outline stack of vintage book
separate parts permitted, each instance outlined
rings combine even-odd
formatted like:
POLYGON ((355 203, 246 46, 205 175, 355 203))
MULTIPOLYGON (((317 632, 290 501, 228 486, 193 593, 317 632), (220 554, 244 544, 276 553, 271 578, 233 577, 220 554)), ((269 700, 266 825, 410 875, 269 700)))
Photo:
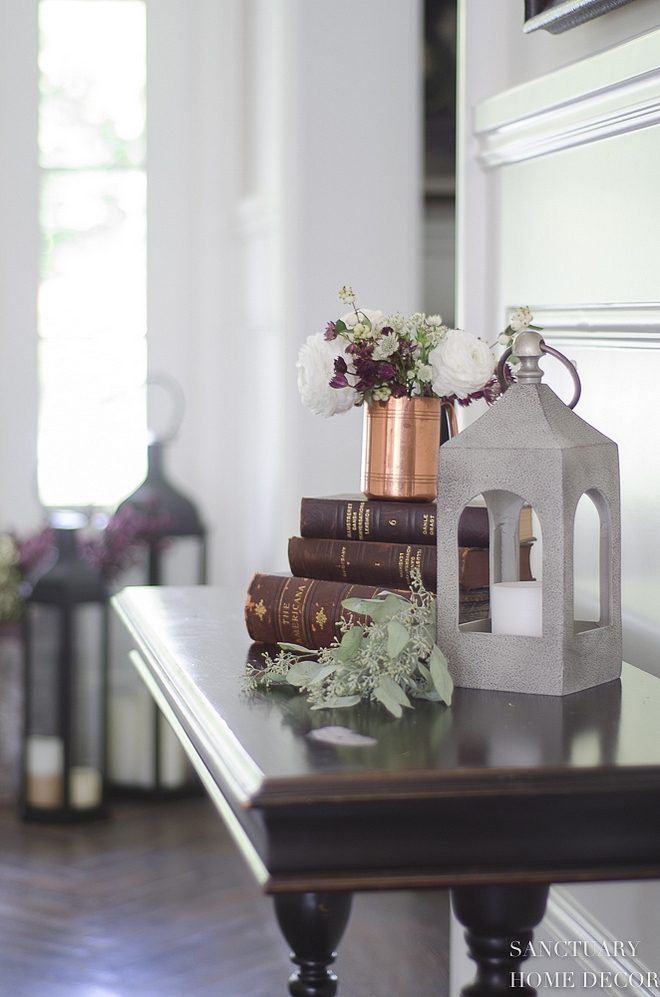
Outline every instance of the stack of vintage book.
MULTIPOLYGON (((301 506, 301 536, 289 539, 289 564, 293 576, 258 574, 252 579, 246 605, 246 618, 249 634, 255 641, 296 643, 310 648, 326 647, 339 632, 337 624, 346 613, 341 602, 350 597, 371 597, 384 589, 408 592, 413 568, 418 568, 425 588, 435 592, 437 583, 435 540, 436 505, 429 503, 366 500, 361 496, 340 496, 328 498, 303 498, 301 506)), ((489 586, 489 529, 486 505, 470 504, 463 510, 458 531, 460 623, 488 616, 489 586)), ((524 506, 520 517, 520 579, 531 580, 530 550, 533 541, 531 507, 524 506)))

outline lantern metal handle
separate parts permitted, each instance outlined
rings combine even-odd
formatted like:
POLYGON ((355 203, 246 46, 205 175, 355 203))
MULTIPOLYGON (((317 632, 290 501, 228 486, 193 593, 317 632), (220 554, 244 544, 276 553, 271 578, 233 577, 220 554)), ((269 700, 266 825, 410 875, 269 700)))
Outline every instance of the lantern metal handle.
MULTIPOLYGON (((542 353, 551 355, 562 362, 569 372, 573 382, 574 389, 572 399, 566 404, 570 409, 574 409, 581 395, 581 384, 579 376, 573 363, 561 353, 555 349, 549 346, 542 340, 540 340, 539 347, 542 353)), ((510 385, 506 380, 504 373, 504 366, 509 357, 513 354, 513 348, 509 347, 502 355, 498 363, 496 372, 498 380, 502 393, 506 392, 510 385)))

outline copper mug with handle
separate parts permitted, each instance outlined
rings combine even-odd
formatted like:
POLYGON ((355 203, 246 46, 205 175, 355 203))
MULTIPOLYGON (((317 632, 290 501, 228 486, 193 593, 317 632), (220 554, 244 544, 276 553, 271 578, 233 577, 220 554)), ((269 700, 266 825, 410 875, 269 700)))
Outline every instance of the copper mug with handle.
POLYGON ((362 489, 367 498, 387 500, 432 501, 436 498, 438 459, 443 419, 445 419, 449 437, 457 435, 458 427, 453 404, 440 399, 416 396, 390 399, 365 406, 362 464, 362 489))

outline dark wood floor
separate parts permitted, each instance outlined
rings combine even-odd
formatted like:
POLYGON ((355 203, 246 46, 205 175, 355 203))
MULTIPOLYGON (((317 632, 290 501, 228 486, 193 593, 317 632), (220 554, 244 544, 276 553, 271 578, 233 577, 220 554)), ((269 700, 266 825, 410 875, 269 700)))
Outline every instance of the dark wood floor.
MULTIPOLYGON (((262 896, 207 799, 160 804, 114 803, 112 821, 71 828, 21 824, 10 809, 0 810, 0 996, 10 997, 285 997, 290 966, 286 947, 273 918, 270 900, 262 896)), ((358 894, 337 963, 342 997, 442 997, 448 993, 448 913, 446 893, 438 892, 358 894)))

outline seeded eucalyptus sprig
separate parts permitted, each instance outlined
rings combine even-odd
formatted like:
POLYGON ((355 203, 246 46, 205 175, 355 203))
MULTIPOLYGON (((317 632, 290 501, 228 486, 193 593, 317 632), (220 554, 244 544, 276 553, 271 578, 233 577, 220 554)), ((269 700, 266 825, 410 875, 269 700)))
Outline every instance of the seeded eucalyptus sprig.
POLYGON ((419 572, 413 572, 410 600, 386 591, 371 599, 350 598, 341 603, 347 612, 367 615, 373 621, 366 626, 357 625, 346 619, 341 620, 342 639, 319 651, 314 651, 295 644, 280 643, 280 652, 273 658, 264 654, 265 668, 249 666, 243 685, 249 690, 276 685, 290 685, 307 694, 312 710, 356 706, 362 699, 379 701, 394 717, 401 717, 403 707, 412 707, 410 697, 451 704, 453 684, 444 655, 435 643, 436 631, 436 599, 423 588, 419 572))

